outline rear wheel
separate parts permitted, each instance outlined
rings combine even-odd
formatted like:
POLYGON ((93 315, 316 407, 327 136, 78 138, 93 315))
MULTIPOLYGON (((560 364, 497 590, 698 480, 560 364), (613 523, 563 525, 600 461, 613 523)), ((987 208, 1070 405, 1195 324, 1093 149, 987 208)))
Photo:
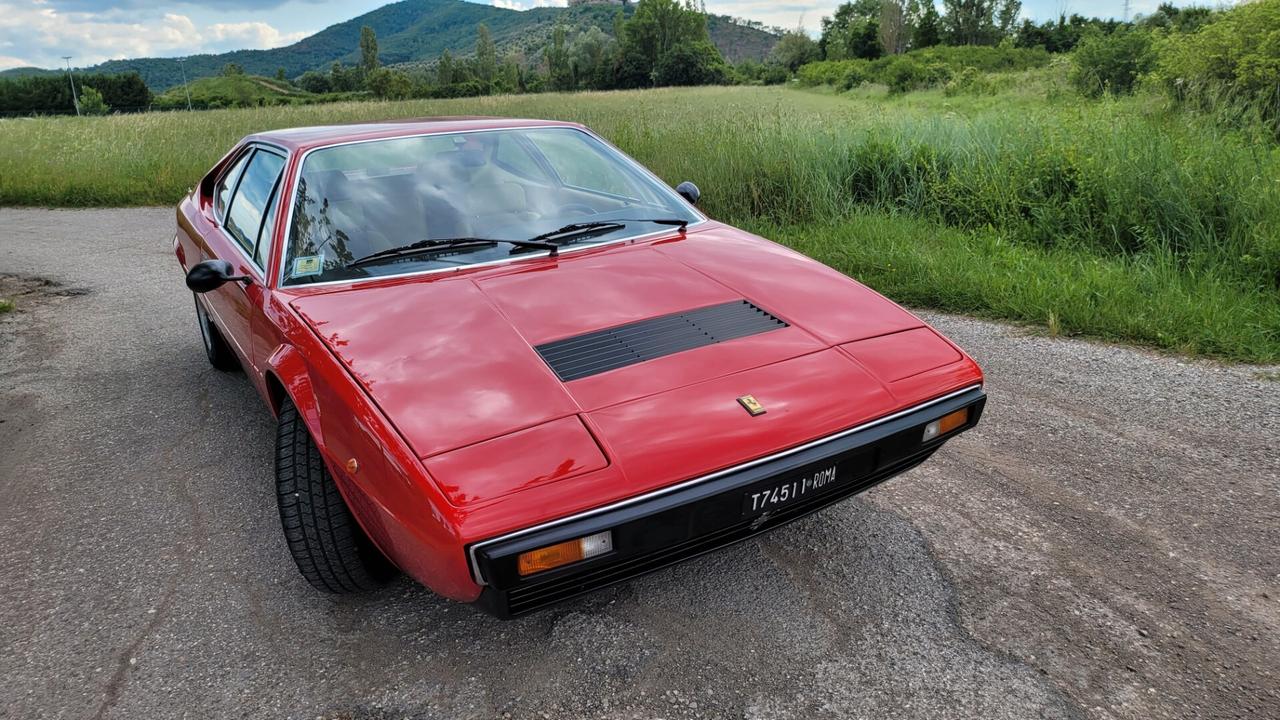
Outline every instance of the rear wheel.
POLYGON ((302 575, 316 588, 330 593, 343 594, 375 589, 385 584, 398 573, 367 537, 352 516, 308 431, 291 401, 285 399, 279 414, 277 438, 276 483, 280 517, 290 552, 302 575))
POLYGON ((217 327, 212 321, 199 299, 195 297, 195 304, 198 324, 204 348, 209 362, 214 368, 224 371, 231 371, 237 369, 239 365, 237 358, 217 327))

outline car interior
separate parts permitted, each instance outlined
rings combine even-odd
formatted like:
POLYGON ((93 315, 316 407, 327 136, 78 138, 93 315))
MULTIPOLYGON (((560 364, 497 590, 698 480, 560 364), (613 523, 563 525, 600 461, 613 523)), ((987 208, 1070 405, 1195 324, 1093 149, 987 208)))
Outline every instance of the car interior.
POLYGON ((560 176, 532 142, 514 135, 480 133, 440 138, 413 162, 376 163, 386 157, 374 155, 366 166, 304 169, 295 214, 302 208, 316 220, 310 224, 312 249, 299 248, 300 254, 317 254, 328 244, 337 258, 348 260, 420 240, 471 237, 521 239, 596 215, 604 215, 638 205, 654 205, 647 190, 638 185, 620 188, 637 197, 572 185, 560 176))

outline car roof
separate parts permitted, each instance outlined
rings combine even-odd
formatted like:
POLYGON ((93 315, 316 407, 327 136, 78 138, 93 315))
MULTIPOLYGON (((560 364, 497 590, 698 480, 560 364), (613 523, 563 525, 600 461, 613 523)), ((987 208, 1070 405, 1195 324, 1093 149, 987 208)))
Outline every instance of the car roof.
POLYGON ((579 124, 559 121, 472 116, 441 117, 397 119, 383 121, 290 128, 266 131, 252 135, 245 139, 276 144, 290 150, 307 150, 312 148, 357 141, 466 131, 524 127, 560 126, 582 128, 579 124))

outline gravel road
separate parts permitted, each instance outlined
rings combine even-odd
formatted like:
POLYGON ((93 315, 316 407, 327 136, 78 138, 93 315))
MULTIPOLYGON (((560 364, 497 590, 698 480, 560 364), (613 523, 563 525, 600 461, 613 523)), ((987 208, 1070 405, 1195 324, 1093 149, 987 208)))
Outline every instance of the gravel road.
POLYGON ((326 718, 1155 718, 1280 717, 1280 372, 1275 368, 1229 367, 1068 339, 1048 339, 1005 325, 940 315, 928 318, 974 354, 988 372, 990 399, 981 427, 951 443, 928 464, 863 496, 757 540, 508 624, 438 598, 405 580, 371 596, 338 600, 316 594, 296 573, 282 541, 271 486, 272 420, 243 376, 213 372, 202 358, 191 302, 170 252, 171 210, 52 211, 1 209, 0 296, 18 296, 19 310, 0 317, 0 714, 17 718, 321 717, 326 718))

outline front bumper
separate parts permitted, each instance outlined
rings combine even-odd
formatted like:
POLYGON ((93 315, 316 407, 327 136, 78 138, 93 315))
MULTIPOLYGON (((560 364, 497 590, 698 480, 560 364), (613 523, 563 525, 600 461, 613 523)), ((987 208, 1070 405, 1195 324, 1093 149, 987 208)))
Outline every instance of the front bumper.
POLYGON ((638 497, 475 544, 467 549, 473 572, 484 588, 476 604, 498 617, 509 618, 661 568, 760 534, 868 489, 923 462, 951 437, 977 424, 987 398, 981 387, 974 386, 790 450, 638 497), (516 568, 520 553, 607 530, 612 531, 613 549, 606 555, 522 578, 516 568), (835 466, 838 481, 768 512, 748 514, 744 508, 744 494, 776 486, 835 466), (964 407, 970 408, 966 424, 931 441, 922 442, 924 425, 964 407))

